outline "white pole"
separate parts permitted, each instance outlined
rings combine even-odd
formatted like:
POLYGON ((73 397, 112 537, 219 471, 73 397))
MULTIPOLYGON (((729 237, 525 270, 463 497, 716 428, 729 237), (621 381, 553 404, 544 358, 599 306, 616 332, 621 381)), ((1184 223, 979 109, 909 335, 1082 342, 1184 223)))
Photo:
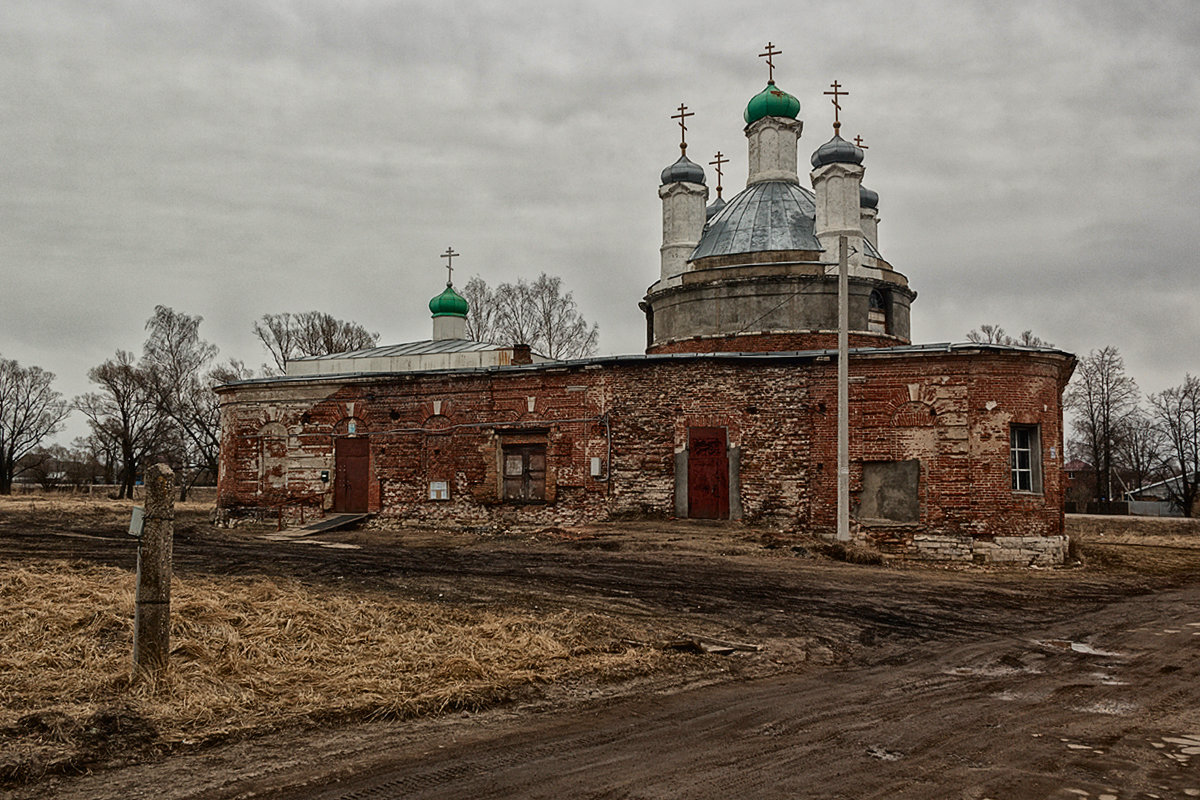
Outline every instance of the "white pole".
POLYGON ((837 403, 838 407, 837 436, 838 459, 837 474, 837 540, 844 542, 850 541, 849 522, 849 464, 848 451, 849 439, 848 404, 848 241, 846 236, 839 236, 838 315, 838 348, 837 403))

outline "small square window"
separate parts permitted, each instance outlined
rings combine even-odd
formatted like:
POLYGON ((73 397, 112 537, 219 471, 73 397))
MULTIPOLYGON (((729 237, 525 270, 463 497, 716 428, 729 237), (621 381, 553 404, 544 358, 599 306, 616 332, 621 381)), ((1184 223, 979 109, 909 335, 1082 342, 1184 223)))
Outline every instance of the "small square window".
POLYGON ((1012 492, 1043 493, 1042 480, 1040 430, 1038 425, 1012 425, 1010 431, 1010 467, 1012 492))

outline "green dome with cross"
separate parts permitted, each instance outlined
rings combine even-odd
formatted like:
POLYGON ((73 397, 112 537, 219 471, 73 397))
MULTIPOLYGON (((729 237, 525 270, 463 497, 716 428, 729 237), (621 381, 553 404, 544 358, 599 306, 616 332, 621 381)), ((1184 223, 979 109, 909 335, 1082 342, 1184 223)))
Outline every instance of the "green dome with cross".
POLYGON ((445 290, 429 302, 429 307, 433 317, 450 316, 467 317, 469 306, 467 300, 457 293, 451 284, 447 283, 445 290))
POLYGON ((799 113, 801 105, 798 99, 777 87, 773 81, 769 81, 763 91, 751 98, 745 110, 744 115, 745 122, 749 125, 767 116, 782 117, 795 119, 799 113))

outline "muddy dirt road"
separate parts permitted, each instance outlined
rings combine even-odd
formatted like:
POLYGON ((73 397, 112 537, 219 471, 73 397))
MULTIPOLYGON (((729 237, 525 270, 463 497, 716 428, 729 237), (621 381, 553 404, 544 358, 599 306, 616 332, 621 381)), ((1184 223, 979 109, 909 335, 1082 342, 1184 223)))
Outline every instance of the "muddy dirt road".
POLYGON ((596 710, 510 721, 480 729, 461 727, 394 750, 331 786, 326 776, 277 797, 331 800, 378 798, 626 797, 633 798, 763 797, 894 798, 1186 797, 1200 792, 1200 771, 1190 758, 1200 747, 1195 634, 1200 636, 1200 592, 1189 590, 1133 600, 1020 636, 987 637, 974 642, 922 648, 906 661, 725 684, 653 698, 638 698, 596 710))
MULTIPOLYGON (((369 586, 450 603, 583 608, 653 620, 662 641, 692 632, 762 645, 761 652, 701 657, 695 670, 636 685, 554 687, 493 712, 406 723, 346 724, 206 747, 88 776, 52 778, 4 797, 124 798, 667 797, 1045 797, 1200 797, 1200 721, 1200 638, 1200 550, 1150 541, 1090 544, 1093 568, 1055 571, 949 570, 846 565, 810 557, 805 545, 758 531, 682 524, 612 525, 581 532, 542 531, 520 536, 370 532, 322 536, 327 544, 271 541, 243 532, 219 532, 198 523, 181 525, 176 551, 178 573, 286 574, 342 587, 369 586)), ((72 557, 129 567, 133 549, 117 536, 67 525, 30 537, 18 526, 0 526, 0 557, 72 557)))

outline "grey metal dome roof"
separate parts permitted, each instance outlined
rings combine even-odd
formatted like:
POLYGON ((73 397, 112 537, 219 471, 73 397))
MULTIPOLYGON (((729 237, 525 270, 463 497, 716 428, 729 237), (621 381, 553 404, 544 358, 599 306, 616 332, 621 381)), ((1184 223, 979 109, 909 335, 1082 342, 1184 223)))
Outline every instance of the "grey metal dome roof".
POLYGON ((706 220, 710 219, 726 207, 727 203, 722 197, 717 197, 706 209, 706 220))
POLYGON ((877 209, 879 200, 879 195, 874 191, 864 186, 860 186, 860 190, 859 194, 860 200, 860 207, 864 208, 877 209))
POLYGON ((663 186, 678 182, 689 182, 701 184, 705 184, 705 176, 703 168, 699 165, 689 160, 685 155, 681 155, 677 161, 663 170, 661 174, 661 181, 663 186))
POLYGON ((819 147, 813 154, 811 160, 812 167, 816 168, 833 163, 844 163, 861 164, 864 158, 864 152, 854 144, 843 139, 835 133, 832 139, 819 147))
POLYGON ((708 221, 690 259, 774 250, 822 250, 814 234, 815 205, 812 192, 791 182, 770 181, 751 185, 734 197, 708 221))

